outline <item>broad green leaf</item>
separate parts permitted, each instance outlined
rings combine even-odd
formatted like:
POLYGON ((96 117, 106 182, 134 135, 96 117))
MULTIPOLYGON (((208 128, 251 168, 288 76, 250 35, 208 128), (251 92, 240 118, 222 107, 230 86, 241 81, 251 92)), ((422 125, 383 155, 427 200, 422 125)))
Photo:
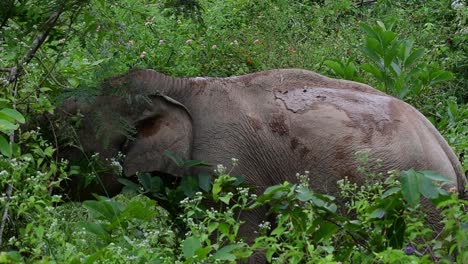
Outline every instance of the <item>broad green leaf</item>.
POLYGON ((25 118, 24 117, 21 113, 14 109, 7 108, 3 108, 5 109, 0 110, 0 113, 2 113, 12 118, 20 123, 24 123, 25 122, 25 118))
POLYGON ((379 39, 379 37, 377 33, 373 28, 368 25, 364 23, 361 23, 360 26, 366 33, 369 37, 371 37, 375 39, 379 39))
POLYGON ((4 119, 0 119, 0 131, 9 131, 16 130, 18 127, 18 125, 12 123, 4 119))
MULTIPOLYGON (((387 67, 392 63, 395 63, 398 54, 398 50, 396 49, 389 49, 391 50, 387 50, 384 59, 384 66, 387 67)), ((396 75, 399 75, 400 73, 401 72, 396 72, 396 75)))
POLYGON ((314 199, 314 192, 312 191, 308 188, 304 186, 300 186, 300 187, 296 189, 297 194, 296 195, 296 196, 298 200, 303 202, 311 200, 313 197, 314 199))
POLYGON ((373 59, 376 61, 383 57, 384 53, 384 51, 381 45, 378 41, 378 40, 372 38, 368 38, 366 41, 366 47, 365 49, 368 54, 373 59))
POLYGON ((405 67, 409 67, 413 65, 417 60, 423 56, 425 52, 424 49, 418 49, 413 52, 405 59, 404 64, 405 67))
POLYGON ((349 62, 345 69, 345 78, 349 80, 353 80, 354 79, 355 71, 356 73, 356 68, 353 62, 349 62))
POLYGON ((424 177, 424 175, 420 175, 419 180, 419 189, 420 191, 423 196, 429 199, 433 199, 437 198, 439 194, 438 189, 433 183, 431 179, 427 177, 424 177))
POLYGON ((325 241, 331 237, 341 228, 337 226, 337 225, 330 222, 324 221, 323 220, 320 224, 320 227, 314 232, 312 238, 313 236, 314 241, 317 242, 325 241))
POLYGON ((379 27, 383 30, 387 30, 385 25, 382 21, 378 21, 376 22, 379 27))
POLYGON ((209 192, 211 189, 212 182, 211 179, 211 175, 207 173, 200 173, 198 176, 198 184, 201 190, 206 191, 204 192, 209 192))
POLYGON ((183 160, 182 160, 176 156, 176 154, 171 151, 167 150, 165 151, 164 152, 164 156, 168 157, 169 158, 173 161, 174 161, 175 164, 180 167, 183 166, 184 163, 183 160))
MULTIPOLYGON (((119 178, 118 181, 119 182, 125 186, 127 192, 128 191, 137 193, 139 189, 139 185, 135 183, 134 182, 124 178, 119 178)), ((80 172, 78 171, 79 172, 75 174, 77 174, 80 172)))
POLYGON ((308 218, 306 213, 304 212, 302 208, 294 208, 294 209, 290 214, 291 221, 293 225, 295 233, 296 232, 297 232, 301 233, 305 231, 307 227, 308 218))
POLYGON ((10 145, 8 141, 1 135, 0 136, 0 151, 3 155, 7 157, 11 157, 12 155, 12 153, 10 145))
POLYGON ((98 236, 107 236, 109 235, 108 231, 106 231, 102 224, 99 224, 87 222, 80 222, 81 226, 85 228, 88 232, 92 233, 98 236))
POLYGON ((396 38, 396 33, 390 31, 386 31, 382 33, 382 37, 383 45, 382 45, 384 49, 391 45, 392 43, 396 38))
POLYGON ((105 197, 99 197, 98 195, 98 201, 91 200, 85 201, 83 202, 83 206, 91 212, 95 217, 95 218, 100 219, 107 220, 112 222, 122 211, 124 207, 123 205, 105 197))
POLYGON ((182 248, 183 254, 185 258, 191 258, 195 256, 195 251, 202 247, 201 241, 196 237, 192 236, 185 239, 182 244, 182 248))
POLYGON ((221 201, 227 205, 229 205, 229 204, 231 197, 230 195, 223 195, 225 196, 220 196, 219 199, 221 201))
POLYGON ((207 247, 202 247, 196 250, 195 249, 195 254, 197 257, 197 259, 207 259, 209 254, 212 250, 212 247, 210 246, 205 246, 207 247))
POLYGON ((333 70, 337 76, 342 77, 346 76, 345 75, 344 70, 343 72, 342 66, 339 62, 332 60, 327 60, 323 62, 325 63, 324 64, 333 70))
POLYGON ((196 177, 190 176, 186 176, 182 177, 180 185, 181 189, 186 196, 191 198, 195 196, 195 194, 199 189, 198 179, 196 177))
POLYGON ((243 245, 239 244, 229 244, 231 245, 227 245, 218 250, 213 256, 214 259, 219 260, 234 261, 236 260, 236 256, 235 255, 230 252, 232 252, 243 247, 243 245))
POLYGON ((420 172, 423 176, 428 178, 434 181, 445 182, 449 182, 453 183, 453 180, 452 180, 445 176, 434 171, 420 171, 420 172))
POLYGON ((416 171, 412 170, 407 170, 409 171, 402 171, 400 176, 402 192, 402 195, 406 202, 412 207, 414 207, 418 205, 420 200, 419 181, 419 175, 416 171))
POLYGON ((218 226, 218 230, 219 230, 221 234, 228 236, 230 232, 230 225, 224 222, 220 222, 218 226))
POLYGON ((449 72, 445 71, 438 71, 436 75, 430 80, 430 85, 433 85, 442 82, 447 81, 453 79, 453 74, 449 72))
POLYGON ((415 41, 409 40, 404 40, 406 41, 401 41, 399 44, 399 49, 398 47, 399 53, 399 57, 403 63, 404 62, 405 62, 408 57, 410 56, 412 47, 414 42, 415 41))
POLYGON ((394 72, 396 76, 400 76, 401 74, 401 69, 400 65, 396 64, 398 63, 392 62, 390 64, 391 68, 394 72))
POLYGON ((192 167, 211 167, 212 165, 203 161, 197 160, 188 160, 183 162, 183 167, 189 168, 192 167))
POLYGON ((140 201, 134 200, 130 201, 125 208, 122 213, 123 214, 130 217, 130 218, 134 218, 143 220, 148 221, 156 214, 156 210, 155 212, 152 207, 155 206, 156 202, 148 199, 146 204, 140 201))
POLYGON ((213 199, 216 203, 219 199, 219 193, 220 193, 222 188, 221 187, 221 182, 219 181, 215 181, 213 185, 212 191, 213 199))
POLYGON ((361 69, 373 75, 377 80, 382 81, 383 81, 383 75, 381 71, 374 65, 370 64, 365 64, 361 66, 361 69))
POLYGON ((399 187, 393 187, 389 189, 382 194, 382 199, 384 199, 394 194, 399 192, 402 189, 399 187))
POLYGON ((377 208, 377 209, 373 211, 373 212, 369 214, 369 218, 376 219, 374 218, 378 218, 380 219, 384 217, 386 212, 383 208, 377 208))

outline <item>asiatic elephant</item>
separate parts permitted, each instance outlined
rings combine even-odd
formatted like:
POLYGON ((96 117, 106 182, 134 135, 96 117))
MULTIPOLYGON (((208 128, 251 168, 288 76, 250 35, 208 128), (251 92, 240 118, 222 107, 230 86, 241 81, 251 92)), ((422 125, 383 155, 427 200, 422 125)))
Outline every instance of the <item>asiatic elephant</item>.
MULTIPOLYGON (((231 158, 237 158, 240 165, 234 169, 233 174, 244 176, 248 182, 262 189, 286 180, 295 181, 296 172, 310 171, 311 184, 318 192, 337 195, 336 181, 346 176, 353 181, 359 182, 363 178, 356 171, 358 165, 354 154, 360 150, 369 149, 372 158, 381 160, 380 171, 415 169, 436 171, 451 178, 458 191, 463 193, 466 180, 457 157, 443 138, 430 122, 416 109, 404 102, 366 85, 354 82, 329 78, 310 71, 294 69, 279 69, 226 78, 175 78, 150 70, 134 70, 124 75, 107 80, 102 85, 103 95, 98 97, 94 103, 84 106, 69 103, 69 109, 80 108, 85 117, 79 134, 85 150, 100 153, 104 158, 114 156, 120 151, 127 155, 122 166, 127 177, 139 172, 160 172, 182 177, 186 172, 163 154, 165 150, 170 150, 182 159, 197 159, 213 164, 230 164, 231 158), (129 140, 117 131, 115 113, 137 128, 135 139, 129 140), (96 120, 87 116, 98 111, 101 116, 99 124, 108 138, 108 147, 104 148, 96 139, 96 120), (142 95, 138 104, 136 95, 142 95)), ((102 180, 110 193, 118 192, 121 186, 111 174, 102 180)), ((257 224, 258 219, 248 219, 257 224)))

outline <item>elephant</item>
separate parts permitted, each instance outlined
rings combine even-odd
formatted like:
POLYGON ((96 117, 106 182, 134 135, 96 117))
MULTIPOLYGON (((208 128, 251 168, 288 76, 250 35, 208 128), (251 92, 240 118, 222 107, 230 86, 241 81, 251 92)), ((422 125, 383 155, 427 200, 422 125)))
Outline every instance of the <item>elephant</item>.
MULTIPOLYGON (((136 69, 102 82, 102 94, 92 103, 85 105, 70 101, 65 108, 71 113, 79 108, 84 117, 79 135, 85 150, 98 153, 105 158, 113 157, 120 151, 124 152, 123 171, 126 176, 131 176, 138 172, 157 172, 180 177, 194 172, 177 166, 164 153, 167 149, 182 159, 202 160, 211 164, 230 164, 232 158, 238 159, 239 164, 231 173, 244 176, 247 182, 255 186, 262 192, 266 187, 288 181, 295 181, 296 172, 310 171, 310 185, 318 192, 333 195, 338 195, 337 181, 346 177, 354 182, 363 183, 363 177, 357 171, 359 165, 354 156, 356 152, 368 149, 372 158, 381 160, 380 171, 415 169, 437 171, 454 181, 450 187, 463 194, 466 180, 456 155, 434 126, 420 112, 410 105, 367 85, 351 81, 329 78, 308 70, 294 69, 278 69, 225 78, 208 77, 176 78, 148 69, 136 69), (109 143, 106 149, 97 141, 95 120, 87 115, 100 111, 109 143), (130 140, 120 133, 113 121, 115 112, 136 128, 134 138, 130 140), (146 103, 139 103, 118 94, 144 95, 146 103)), ((110 193, 117 193, 121 187, 114 176, 108 175, 101 179, 110 193)), ((257 226, 265 214, 245 219, 251 226, 257 226)), ((195 172, 205 168, 194 168, 195 172)))

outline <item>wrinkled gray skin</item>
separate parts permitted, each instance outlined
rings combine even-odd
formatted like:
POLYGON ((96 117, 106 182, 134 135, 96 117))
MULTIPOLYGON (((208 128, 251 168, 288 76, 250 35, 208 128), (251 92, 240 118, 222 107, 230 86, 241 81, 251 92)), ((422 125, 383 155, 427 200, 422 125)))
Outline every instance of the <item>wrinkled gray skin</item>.
MULTIPOLYGON (((151 96, 152 104, 143 107, 125 104, 124 100, 112 96, 100 97, 94 105, 82 108, 83 112, 100 110, 106 113, 118 112, 138 128, 138 133, 135 141, 127 141, 109 125, 106 133, 110 134, 111 142, 109 149, 103 149, 95 139, 91 123, 85 119, 85 128, 81 133, 85 149, 98 152, 105 157, 113 156, 122 149, 127 155, 123 165, 126 176, 133 175, 137 172, 164 172, 181 177, 188 172, 176 167, 161 153, 169 149, 181 158, 202 160, 214 164, 230 165, 232 157, 239 159, 239 166, 233 171, 233 175, 244 175, 247 181, 261 189, 285 181, 296 182, 295 173, 310 171, 311 186, 321 193, 337 195, 336 181, 346 176, 352 181, 361 182, 363 176, 356 173, 357 163, 354 155, 358 150, 370 149, 371 159, 382 159, 381 171, 413 169, 438 171, 453 180, 453 186, 461 192, 464 187, 466 180, 460 169, 459 162, 451 149, 431 123, 412 106, 366 85, 349 81, 328 78, 307 70, 284 69, 260 72, 237 77, 223 78, 174 78, 149 70, 136 70, 103 83, 105 94, 122 87, 134 93, 147 93, 157 91, 165 96, 151 96)), ((249 222, 248 226, 254 228, 266 217, 262 212, 249 215, 245 220, 249 222)), ((107 177, 104 182, 111 192, 116 192, 120 187, 113 178, 107 177)))

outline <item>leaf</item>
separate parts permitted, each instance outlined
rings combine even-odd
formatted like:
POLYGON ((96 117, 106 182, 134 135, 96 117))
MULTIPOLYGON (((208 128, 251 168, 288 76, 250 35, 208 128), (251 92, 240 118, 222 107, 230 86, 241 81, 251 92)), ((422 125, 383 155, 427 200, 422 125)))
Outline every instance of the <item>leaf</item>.
POLYGON ((184 161, 182 166, 187 168, 194 167, 211 167, 212 165, 203 161, 197 160, 187 160, 189 161, 184 161))
POLYGON ((152 208, 156 203, 156 202, 148 199, 146 203, 136 200, 131 200, 127 205, 123 211, 122 214, 129 216, 131 218, 142 219, 140 220, 149 221, 156 213, 152 208))
POLYGON ((239 244, 230 244, 228 245, 227 245, 218 250, 213 256, 213 258, 217 260, 221 260, 232 261, 232 262, 236 260, 236 256, 235 255, 230 252, 232 252, 237 249, 239 249, 243 247, 243 245, 239 244))
POLYGON ((7 157, 11 157, 12 155, 12 153, 10 145, 8 141, 1 135, 0 136, 0 151, 3 155, 7 157))
POLYGON ((325 241, 331 237, 340 229, 337 225, 330 222, 324 221, 320 223, 320 226, 318 230, 314 232, 314 234, 312 236, 315 242, 317 243, 323 241, 325 241))
POLYGON ((416 171, 412 170, 407 170, 409 171, 402 171, 400 176, 402 192, 402 195, 406 202, 412 207, 414 207, 418 205, 420 200, 419 181, 419 175, 416 171))
POLYGON ((405 240, 405 236, 406 224, 403 217, 398 217, 392 224, 390 227, 388 232, 386 232, 390 241, 390 246, 394 248, 402 248, 405 240))
POLYGON ((405 67, 409 67, 410 66, 414 63, 420 58, 424 55, 425 52, 424 49, 418 49, 413 52, 412 52, 410 56, 405 59, 404 64, 405 67))
POLYGON ((182 177, 180 185, 181 189, 186 196, 191 198, 195 196, 195 193, 199 190, 198 188, 199 184, 198 183, 198 179, 192 176, 186 176, 182 177))
POLYGON ((382 194, 382 199, 384 199, 394 194, 399 192, 402 189, 399 187, 393 187, 389 189, 382 194))
POLYGON ((433 77, 430 81, 430 85, 433 85, 442 82, 447 81, 453 79, 453 74, 449 72, 445 71, 438 71, 435 77, 433 77))
POLYGON ((7 131, 16 130, 18 127, 18 125, 12 123, 4 119, 0 119, 0 131, 7 131))
POLYGON ((363 29, 369 37, 371 37, 375 39, 378 39, 379 37, 378 35, 373 28, 368 25, 364 23, 361 23, 360 25, 361 29, 363 29))
POLYGON ((350 61, 346 67, 345 70, 345 78, 349 80, 353 80, 354 79, 355 71, 356 73, 356 68, 353 62, 350 61))
POLYGON ((396 38, 396 33, 390 31, 386 31, 382 33, 382 37, 383 45, 382 45, 384 49, 390 45, 396 38))
POLYGON ((439 194, 438 189, 433 183, 431 179, 422 175, 419 178, 419 189, 422 195, 427 198, 430 199, 435 199, 437 198, 439 194))
POLYGON ((176 165, 180 167, 183 166, 184 163, 183 160, 182 160, 175 155, 176 154, 171 151, 168 150, 164 151, 164 156, 165 156, 171 159, 176 165))
POLYGON ((231 197, 230 195, 226 195, 224 196, 220 196, 219 199, 221 201, 227 205, 229 205, 229 200, 230 202, 231 197))
POLYGON ((373 75, 377 80, 382 81, 384 80, 382 72, 374 65, 372 64, 365 64, 361 66, 361 69, 373 75))
POLYGON ((94 234, 98 236, 108 236, 109 234, 105 229, 102 224, 99 224, 87 222, 82 222, 79 224, 87 230, 85 231, 87 231, 94 234))
POLYGON ((369 218, 374 219, 376 218, 381 219, 385 216, 386 211, 382 208, 377 208, 377 209, 373 211, 373 212, 369 214, 369 218))
POLYGON ((447 177, 438 173, 439 172, 431 171, 420 171, 420 172, 423 176, 428 178, 434 181, 444 182, 448 182, 453 183, 453 181, 447 177))
POLYGON ((127 179, 123 178, 119 178, 118 181, 119 182, 125 186, 123 191, 134 192, 134 193, 138 193, 139 189, 139 185, 127 179))
MULTIPOLYGON (((389 49, 391 50, 387 50, 387 51, 384 58, 384 66, 387 67, 393 63, 393 64, 397 64, 395 62, 397 57, 398 51, 397 49, 389 49)), ((395 71, 396 75, 400 75, 400 72, 402 71, 395 71)))
POLYGON ((188 259, 191 258, 195 255, 195 251, 201 248, 201 243, 199 239, 199 238, 192 236, 185 239, 182 244, 182 249, 184 257, 188 259))
POLYGON ((204 192, 209 192, 211 189, 212 182, 211 179, 211 175, 207 173, 200 173, 198 176, 198 184, 201 190, 206 191, 204 192))
POLYGON ((107 198, 104 198, 98 197, 99 201, 90 200, 86 201, 83 202, 83 206, 94 215, 94 217, 98 219, 102 219, 110 221, 114 220, 121 212, 124 206, 121 204, 107 198))
POLYGON ((314 193, 313 191, 312 191, 308 188, 304 186, 300 186, 296 191, 297 192, 296 196, 298 200, 303 202, 311 200, 311 199, 315 198, 314 193))
POLYGON ((8 108, 3 108, 5 109, 0 110, 0 113, 2 113, 12 118, 20 123, 25 123, 25 119, 23 115, 19 112, 17 110, 8 108))
POLYGON ((368 38, 366 41, 365 47, 364 49, 369 57, 375 61, 379 61, 382 57, 384 53, 383 49, 381 45, 378 41, 378 40, 372 38, 368 38))
POLYGON ((332 60, 327 60, 323 62, 325 63, 324 64, 333 70, 337 76, 342 77, 346 76, 345 75, 344 70, 343 72, 342 66, 339 62, 332 60))

